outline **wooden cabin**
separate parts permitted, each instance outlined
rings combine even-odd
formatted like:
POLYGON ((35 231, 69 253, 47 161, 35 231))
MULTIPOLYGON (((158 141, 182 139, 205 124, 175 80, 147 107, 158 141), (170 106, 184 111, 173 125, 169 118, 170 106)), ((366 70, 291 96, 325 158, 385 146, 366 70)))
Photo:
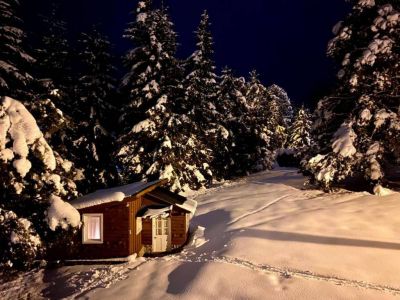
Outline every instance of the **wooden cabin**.
POLYGON ((190 218, 194 215, 197 205, 196 201, 187 199, 164 188, 165 180, 149 182, 139 182, 124 186, 96 192, 74 200, 70 203, 80 212, 82 225, 78 243, 77 259, 102 259, 127 257, 134 254, 141 256, 147 253, 161 253, 170 251, 185 244, 188 238, 190 218))

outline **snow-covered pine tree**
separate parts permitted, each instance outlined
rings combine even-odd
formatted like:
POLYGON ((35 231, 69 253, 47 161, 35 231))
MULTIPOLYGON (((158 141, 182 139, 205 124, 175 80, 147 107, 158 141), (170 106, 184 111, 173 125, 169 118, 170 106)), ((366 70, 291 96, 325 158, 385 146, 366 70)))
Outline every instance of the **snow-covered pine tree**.
POLYGON ((256 71, 252 71, 250 74, 250 79, 247 85, 247 91, 245 97, 247 102, 248 108, 244 115, 243 120, 244 124, 249 131, 246 139, 247 141, 249 155, 251 163, 249 171, 259 171, 272 168, 274 157, 274 151, 279 147, 273 144, 276 138, 275 132, 276 126, 273 116, 272 108, 279 110, 278 104, 271 106, 271 101, 269 101, 266 88, 260 81, 256 71))
POLYGON ((88 154, 76 157, 75 164, 85 169, 85 185, 81 191, 86 192, 112 185, 116 179, 116 171, 112 163, 112 153, 114 150, 114 138, 111 130, 115 124, 116 119, 116 108, 112 102, 115 95, 115 87, 116 81, 113 76, 115 72, 115 68, 112 63, 111 49, 111 45, 107 38, 100 33, 95 27, 90 33, 82 33, 79 41, 80 47, 80 53, 79 57, 81 73, 76 89, 78 94, 77 105, 78 126, 75 128, 78 132, 76 134, 78 138, 76 144, 79 150, 88 154))
POLYGON ((289 129, 289 133, 285 151, 283 153, 290 157, 293 157, 293 163, 297 166, 299 166, 302 159, 305 158, 313 145, 314 144, 311 131, 312 131, 312 117, 308 109, 302 105, 295 115, 293 123, 289 129))
POLYGON ((124 132, 128 131, 139 121, 144 119, 147 110, 155 105, 162 95, 161 87, 168 80, 166 71, 171 67, 176 50, 176 34, 172 29, 172 24, 165 12, 153 8, 152 0, 145 0, 139 2, 137 7, 136 20, 128 25, 128 27, 125 31, 124 37, 132 42, 136 47, 128 52, 124 58, 124 65, 130 70, 124 77, 120 87, 121 92, 126 99, 123 104, 120 120, 124 132))
POLYGON ((79 42, 79 54, 80 76, 77 89, 79 96, 79 110, 85 117, 89 116, 91 120, 94 120, 107 128, 111 127, 115 124, 113 116, 116 112, 116 107, 115 98, 113 99, 116 86, 116 81, 115 77, 116 69, 113 63, 113 57, 111 53, 112 47, 107 37, 102 34, 97 28, 94 27, 89 33, 82 33, 79 42))
POLYGON ((269 98, 274 100, 277 102, 282 120, 280 120, 280 125, 288 129, 292 122, 294 113, 290 98, 285 90, 279 86, 275 84, 267 88, 267 93, 269 98))
POLYGON ((222 72, 220 80, 219 87, 217 107, 217 111, 224 112, 224 117, 221 121, 223 126, 229 131, 229 136, 225 139, 219 140, 225 144, 222 152, 214 154, 216 163, 220 162, 218 169, 225 172, 222 175, 226 180, 235 176, 241 176, 246 174, 250 169, 251 164, 250 159, 248 143, 249 128, 244 121, 249 109, 245 96, 246 90, 246 83, 244 78, 238 78, 234 76, 231 69, 225 68, 222 72))
POLYGON ((35 61, 25 50, 24 47, 25 33, 21 26, 22 21, 17 15, 17 9, 19 5, 19 0, 4 0, 0 2, 0 46, 0 96, 10 95, 9 96, 26 98, 29 93, 29 85, 33 78, 30 74, 29 70, 31 66, 35 61))
POLYGON ((186 70, 188 74, 184 81, 185 93, 185 101, 195 122, 206 131, 212 126, 215 127, 216 117, 218 113, 216 109, 217 95, 218 90, 217 77, 215 73, 215 67, 213 59, 213 41, 210 29, 210 24, 208 12, 204 10, 197 32, 196 30, 197 42, 197 49, 188 59, 186 63, 186 70))
POLYGON ((269 110, 270 116, 269 123, 269 127, 271 131, 275 133, 275 138, 273 143, 277 149, 283 149, 287 140, 288 134, 288 130, 291 124, 293 117, 293 110, 290 99, 287 94, 285 90, 277 85, 273 85, 268 87, 266 93, 267 93, 269 110))
POLYGON ((287 134, 288 129, 285 125, 284 117, 282 113, 280 104, 277 98, 273 97, 267 97, 267 102, 262 106, 266 106, 268 112, 267 127, 271 134, 270 149, 273 151, 283 149, 288 137, 288 132, 287 134))
POLYGON ((54 102, 64 111, 68 111, 71 116, 76 108, 74 104, 72 66, 73 51, 67 38, 67 23, 61 19, 58 12, 58 7, 52 4, 49 13, 42 17, 42 24, 43 28, 35 55, 37 60, 35 67, 39 83, 39 87, 37 94, 41 97, 51 97, 54 102))
POLYGON ((400 1, 380 0, 360 0, 352 1, 353 7, 352 11, 344 21, 338 23, 334 28, 335 37, 328 44, 328 55, 337 61, 341 68, 338 74, 338 87, 333 94, 320 101, 316 113, 317 118, 316 129, 318 136, 319 148, 318 155, 312 158, 307 167, 312 171, 314 180, 327 189, 333 185, 350 179, 361 178, 370 185, 362 185, 363 188, 373 187, 377 194, 382 192, 382 185, 388 182, 391 168, 399 168, 400 150, 400 118, 399 93, 400 79, 398 75, 400 71, 400 51, 397 46, 400 42, 400 1))
POLYGON ((170 17, 165 9, 153 9, 150 1, 141 1, 138 6, 136 22, 132 23, 126 33, 129 38, 136 42, 137 47, 126 55, 126 61, 132 70, 125 76, 122 88, 130 90, 129 99, 123 109, 122 120, 124 127, 123 134, 119 137, 116 155, 123 182, 129 182, 146 178, 150 180, 162 178, 169 179, 171 190, 178 191, 199 188, 210 183, 211 171, 206 159, 208 151, 191 132, 193 124, 183 104, 184 92, 181 83, 182 71, 175 58, 176 44, 176 37, 170 17))
POLYGON ((204 11, 198 28, 196 32, 197 40, 197 48, 193 54, 189 57, 186 63, 186 71, 187 75, 184 81, 185 95, 185 106, 189 112, 188 116, 192 120, 193 124, 191 127, 193 136, 210 149, 206 158, 206 162, 212 163, 212 168, 217 178, 221 179, 225 176, 227 166, 230 162, 229 158, 220 158, 228 152, 227 147, 229 143, 230 133, 224 126, 224 119, 229 118, 229 113, 222 107, 222 103, 218 103, 218 78, 215 72, 216 68, 214 64, 213 57, 214 52, 212 35, 210 29, 211 25, 207 11, 204 11), (219 106, 219 111, 216 106, 219 106))
POLYGON ((54 152, 46 141, 35 120, 22 103, 8 97, 2 97, 0 104, 0 204, 2 218, 0 218, 1 237, 2 245, 8 245, 8 247, 0 247, 1 267, 6 269, 13 266, 20 268, 29 267, 36 255, 58 241, 56 237, 62 235, 63 230, 78 226, 80 222, 80 214, 70 205, 61 199, 68 200, 77 195, 75 182, 72 180, 73 164, 69 161, 62 159, 58 153, 54 152), (17 257, 21 251, 29 251, 25 256, 17 257))

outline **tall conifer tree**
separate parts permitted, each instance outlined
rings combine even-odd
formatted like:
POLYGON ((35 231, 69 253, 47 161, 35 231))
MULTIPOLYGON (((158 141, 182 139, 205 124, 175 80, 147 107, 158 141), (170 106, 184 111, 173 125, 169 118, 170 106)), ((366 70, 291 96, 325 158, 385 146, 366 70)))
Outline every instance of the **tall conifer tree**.
POLYGON ((29 71, 36 60, 26 52, 25 45, 24 46, 26 35, 22 27, 22 21, 17 13, 19 6, 19 0, 5 0, 0 2, 0 86, 0 96, 11 96, 21 98, 26 98, 29 94, 29 86, 33 78, 29 71))
POLYGON ((352 11, 344 21, 337 24, 334 29, 335 36, 328 44, 328 55, 337 61, 340 68, 338 75, 338 87, 333 94, 320 101, 316 114, 317 118, 316 129, 319 145, 318 155, 311 159, 309 166, 314 175, 313 179, 326 188, 351 178, 364 179, 364 183, 369 183, 371 188, 375 186, 375 192, 380 193, 382 184, 387 183, 392 169, 399 167, 400 151, 399 141, 400 133, 399 90, 400 52, 397 46, 400 42, 400 21, 399 17, 400 5, 398 1, 381 0, 371 1, 352 1, 353 7, 352 11))

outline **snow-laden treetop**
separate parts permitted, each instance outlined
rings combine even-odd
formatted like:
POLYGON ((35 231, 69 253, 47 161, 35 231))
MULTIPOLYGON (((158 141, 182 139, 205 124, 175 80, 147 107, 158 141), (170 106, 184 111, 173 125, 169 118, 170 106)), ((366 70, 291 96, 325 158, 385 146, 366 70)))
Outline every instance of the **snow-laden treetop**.
POLYGON ((33 164, 28 160, 29 148, 31 147, 36 156, 41 159, 46 169, 53 170, 56 168, 56 159, 52 150, 44 138, 34 118, 24 106, 20 102, 9 97, 2 97, 0 104, 0 160, 4 162, 13 161, 13 165, 17 172, 24 178, 30 170, 33 164))

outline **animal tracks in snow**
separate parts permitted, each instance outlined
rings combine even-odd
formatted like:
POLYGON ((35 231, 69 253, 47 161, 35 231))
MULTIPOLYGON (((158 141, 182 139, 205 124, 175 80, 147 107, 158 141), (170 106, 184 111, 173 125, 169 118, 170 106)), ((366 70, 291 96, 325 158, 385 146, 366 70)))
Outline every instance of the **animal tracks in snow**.
POLYGON ((363 281, 349 279, 333 276, 319 274, 308 271, 299 270, 287 268, 275 267, 270 265, 264 264, 259 265, 247 260, 224 256, 217 257, 201 255, 194 260, 177 256, 172 259, 186 263, 221 263, 228 264, 260 272, 269 275, 277 275, 281 278, 285 279, 294 278, 329 282, 341 286, 346 286, 371 290, 374 290, 389 293, 396 296, 400 296, 400 288, 390 286, 371 283, 363 281))

